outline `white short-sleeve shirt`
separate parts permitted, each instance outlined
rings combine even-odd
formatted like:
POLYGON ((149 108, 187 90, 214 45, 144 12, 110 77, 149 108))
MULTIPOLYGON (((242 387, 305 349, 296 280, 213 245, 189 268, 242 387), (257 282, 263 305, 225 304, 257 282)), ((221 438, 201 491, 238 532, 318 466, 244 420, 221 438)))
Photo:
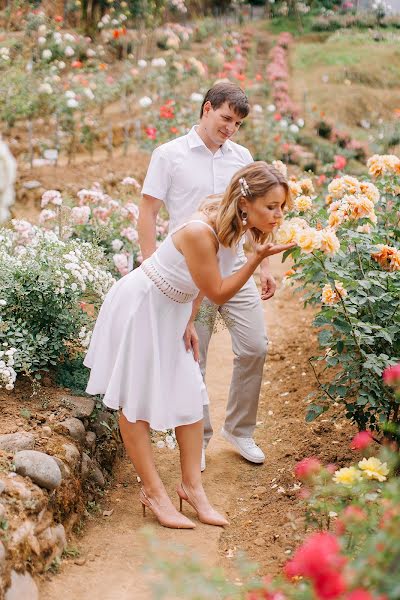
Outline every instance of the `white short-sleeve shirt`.
POLYGON ((154 150, 142 189, 142 194, 150 195, 164 202, 169 213, 170 218, 169 227, 170 231, 184 222, 196 211, 203 200, 209 195, 223 193, 235 172, 254 161, 251 154, 245 147, 228 140, 213 154, 206 146, 194 127, 187 134, 165 143, 154 150))

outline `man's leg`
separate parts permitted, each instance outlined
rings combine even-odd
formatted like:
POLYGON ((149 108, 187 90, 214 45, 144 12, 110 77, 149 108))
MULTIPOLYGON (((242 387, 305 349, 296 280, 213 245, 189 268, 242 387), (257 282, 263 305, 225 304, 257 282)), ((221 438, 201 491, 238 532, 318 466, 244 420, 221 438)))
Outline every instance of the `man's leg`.
MULTIPOLYGON (((208 348, 214 327, 218 307, 206 299, 202 303, 198 316, 196 319, 195 324, 196 329, 199 339, 200 361, 199 361, 202 374, 204 381, 206 374, 206 368, 208 348)), ((209 410, 209 405, 204 405, 203 411, 204 423, 204 437, 203 442, 205 447, 212 437, 213 431, 210 419, 209 410)))
POLYGON ((234 298, 224 305, 223 309, 228 313, 227 322, 232 338, 232 347, 234 354, 234 367, 228 400, 226 417, 224 429, 234 436, 242 438, 251 438, 255 429, 264 362, 267 350, 267 340, 262 303, 259 292, 252 277, 234 298))

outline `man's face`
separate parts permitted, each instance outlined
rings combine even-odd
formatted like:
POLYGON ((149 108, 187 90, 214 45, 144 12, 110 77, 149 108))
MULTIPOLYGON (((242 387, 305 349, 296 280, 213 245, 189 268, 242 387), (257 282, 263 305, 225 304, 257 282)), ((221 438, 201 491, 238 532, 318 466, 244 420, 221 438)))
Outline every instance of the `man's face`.
POLYGON ((207 102, 203 109, 203 116, 205 128, 210 139, 215 145, 221 145, 236 133, 243 121, 243 120, 229 105, 226 101, 222 106, 215 110, 212 107, 210 102, 207 102))

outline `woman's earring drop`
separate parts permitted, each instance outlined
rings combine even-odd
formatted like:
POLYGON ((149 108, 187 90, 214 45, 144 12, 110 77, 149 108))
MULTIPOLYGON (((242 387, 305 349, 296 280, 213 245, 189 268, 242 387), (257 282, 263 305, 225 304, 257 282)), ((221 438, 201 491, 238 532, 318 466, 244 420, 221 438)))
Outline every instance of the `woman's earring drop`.
POLYGON ((247 225, 247 212, 243 211, 242 211, 241 215, 242 219, 242 223, 244 227, 245 226, 247 225))

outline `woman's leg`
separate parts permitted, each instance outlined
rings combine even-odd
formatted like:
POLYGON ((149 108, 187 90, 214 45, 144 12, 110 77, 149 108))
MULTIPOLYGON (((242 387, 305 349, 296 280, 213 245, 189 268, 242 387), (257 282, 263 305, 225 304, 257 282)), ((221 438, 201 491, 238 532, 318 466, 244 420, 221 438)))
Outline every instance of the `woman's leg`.
POLYGON ((129 422, 121 411, 119 422, 121 434, 125 447, 129 457, 132 462, 146 492, 149 496, 159 495, 166 491, 157 471, 154 461, 151 445, 149 424, 144 421, 129 422))
POLYGON ((200 465, 203 434, 203 420, 189 425, 176 427, 175 430, 176 437, 179 445, 182 476, 182 486, 178 489, 178 493, 181 498, 189 501, 198 514, 199 519, 203 522, 215 525, 227 525, 228 521, 211 507, 202 485, 200 465))
POLYGON ((121 434, 127 453, 135 468, 141 480, 144 491, 142 495, 146 505, 153 511, 161 524, 168 527, 185 528, 191 528, 195 525, 180 514, 172 503, 158 473, 154 462, 149 431, 149 424, 144 421, 129 422, 121 411, 119 422, 121 434))

